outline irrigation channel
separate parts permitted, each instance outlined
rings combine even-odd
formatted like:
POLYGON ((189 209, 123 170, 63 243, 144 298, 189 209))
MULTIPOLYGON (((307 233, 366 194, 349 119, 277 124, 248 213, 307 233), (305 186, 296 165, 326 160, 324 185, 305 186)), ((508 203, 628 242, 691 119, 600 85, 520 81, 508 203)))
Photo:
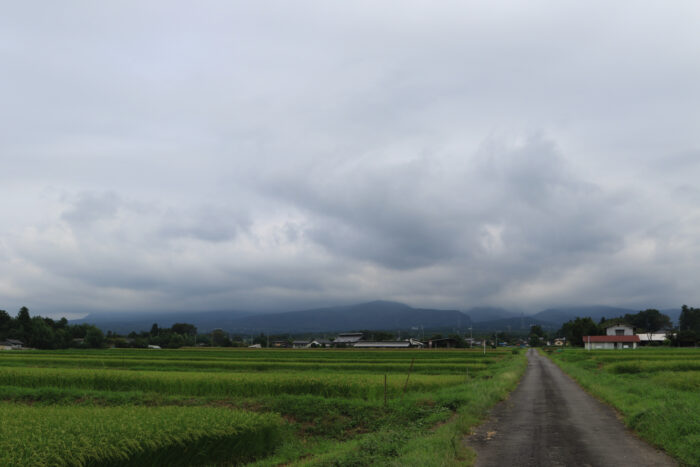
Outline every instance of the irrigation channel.
POLYGON ((499 466, 673 466, 678 464, 674 460, 635 437, 618 418, 614 410, 591 396, 547 358, 539 355, 533 348, 528 353, 528 367, 520 384, 508 399, 498 404, 494 409, 488 421, 480 426, 466 441, 477 453, 476 467, 499 466))

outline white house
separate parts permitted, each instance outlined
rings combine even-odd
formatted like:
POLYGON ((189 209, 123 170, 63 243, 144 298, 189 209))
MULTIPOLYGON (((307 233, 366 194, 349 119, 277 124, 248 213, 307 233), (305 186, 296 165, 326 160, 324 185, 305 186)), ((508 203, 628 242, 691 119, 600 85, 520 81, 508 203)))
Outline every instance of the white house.
POLYGON ((608 335, 604 336, 583 336, 584 347, 588 350, 611 349, 622 349, 631 348, 636 349, 638 344, 640 341, 639 336, 633 335, 608 335))
POLYGON ((635 349, 640 341, 640 337, 634 334, 634 328, 626 324, 623 323, 619 324, 611 324, 606 327, 606 336, 583 336, 583 341, 584 345, 587 350, 607 349, 620 349, 631 348, 635 349))
POLYGON ((606 336, 634 336, 634 329, 632 326, 625 324, 612 324, 607 326, 606 331, 606 336))

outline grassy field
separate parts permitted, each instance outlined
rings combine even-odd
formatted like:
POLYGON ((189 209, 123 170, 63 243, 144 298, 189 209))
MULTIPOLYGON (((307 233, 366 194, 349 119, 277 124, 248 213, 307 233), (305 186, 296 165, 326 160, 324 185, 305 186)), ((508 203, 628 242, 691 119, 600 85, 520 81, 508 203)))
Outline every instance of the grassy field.
POLYGON ((0 466, 48 465, 300 465, 328 466, 394 465, 463 465, 473 457, 460 442, 463 435, 515 386, 525 368, 524 354, 503 350, 434 350, 296 350, 202 349, 156 350, 115 350, 15 351, 0 353, 0 466))
POLYGON ((618 409, 623 416, 626 424, 650 443, 662 448, 685 464, 700 467, 700 349, 678 349, 657 347, 632 350, 610 350, 596 351, 574 350, 556 351, 549 354, 556 363, 591 393, 618 409))

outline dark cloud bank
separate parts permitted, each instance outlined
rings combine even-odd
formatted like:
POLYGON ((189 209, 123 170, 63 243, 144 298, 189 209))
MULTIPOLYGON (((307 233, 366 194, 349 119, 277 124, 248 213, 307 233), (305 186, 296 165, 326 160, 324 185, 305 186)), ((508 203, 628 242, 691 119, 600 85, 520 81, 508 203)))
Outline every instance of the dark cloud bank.
POLYGON ((196 10, 187 3, 92 5, 70 3, 39 9, 15 4, 0 21, 0 55, 7 70, 0 79, 0 96, 6 101, 1 142, 0 308, 11 310, 25 304, 37 312, 148 309, 210 309, 285 310, 387 299, 424 307, 464 308, 493 305, 534 311, 548 306, 594 304, 636 307, 700 304, 697 259, 700 255, 700 146, 696 130, 700 122, 698 6, 682 2, 661 10, 594 2, 583 6, 521 2, 437 5, 419 2, 333 6, 307 3, 245 6, 214 2, 196 10))

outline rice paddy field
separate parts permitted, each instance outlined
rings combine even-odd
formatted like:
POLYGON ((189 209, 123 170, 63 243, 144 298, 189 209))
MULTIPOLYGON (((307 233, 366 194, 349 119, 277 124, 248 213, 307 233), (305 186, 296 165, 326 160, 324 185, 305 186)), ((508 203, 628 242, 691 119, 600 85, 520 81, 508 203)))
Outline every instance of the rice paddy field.
POLYGON ((561 368, 575 379, 589 392, 615 407, 621 414, 626 424, 648 442, 665 450, 686 465, 700 466, 700 349, 690 348, 666 348, 653 347, 639 349, 586 351, 578 349, 553 352, 549 355, 561 368))
POLYGON ((457 350, 205 349, 156 350, 114 349, 106 350, 22 351, 0 352, 0 466, 254 465, 259 466, 465 465, 473 458, 461 441, 464 434, 515 387, 526 366, 523 352, 507 350, 457 350))

